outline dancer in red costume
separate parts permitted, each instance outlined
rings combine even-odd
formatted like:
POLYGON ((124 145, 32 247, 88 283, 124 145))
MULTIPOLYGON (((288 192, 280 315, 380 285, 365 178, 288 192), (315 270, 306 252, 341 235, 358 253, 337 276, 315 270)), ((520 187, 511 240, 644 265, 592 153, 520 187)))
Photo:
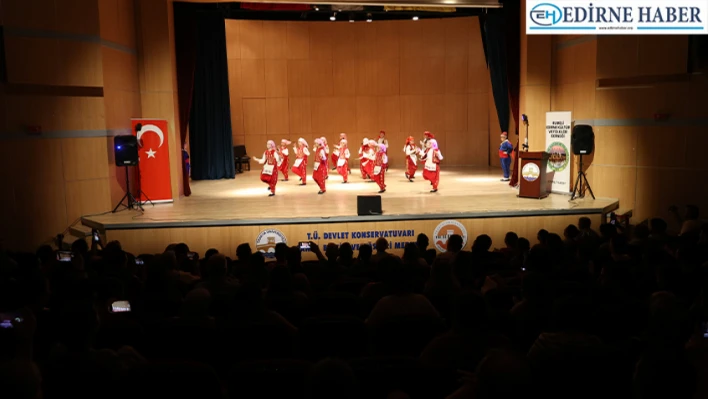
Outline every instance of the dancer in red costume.
POLYGON ((366 174, 372 183, 374 181, 373 177, 374 163, 376 155, 376 148, 378 147, 378 143, 374 140, 368 140, 368 149, 364 151, 364 157, 369 160, 366 165, 365 170, 366 174))
POLYGON ((320 138, 323 142, 323 146, 325 151, 325 154, 327 158, 324 163, 325 169, 325 179, 329 179, 329 173, 328 175, 329 169, 329 157, 330 151, 327 140, 324 136, 320 138))
POLYGON ((369 140, 366 138, 364 138, 358 152, 359 156, 360 166, 360 170, 362 179, 367 179, 368 176, 366 172, 369 159, 368 157, 365 157, 369 149, 369 140))
POLYGON ((284 177, 284 181, 288 182, 289 162, 289 153, 288 146, 292 143, 288 140, 282 138, 280 146, 278 150, 280 154, 281 160, 278 165, 278 170, 282 173, 284 177))
POLYGON ((267 148, 262 158, 253 157, 254 160, 263 165, 263 167, 260 178, 264 182, 268 184, 270 193, 269 196, 274 196, 277 182, 278 180, 278 174, 277 165, 281 160, 279 152, 274 141, 270 140, 267 143, 267 148))
POLYGON ((386 191, 385 176, 386 171, 385 166, 388 162, 388 159, 386 153, 386 146, 382 144, 377 144, 375 148, 376 150, 375 154, 375 158, 373 162, 374 166, 372 172, 372 178, 378 185, 380 189, 378 193, 383 193, 386 191))
POLYGON ((343 183, 348 183, 349 167, 348 163, 350 156, 350 152, 349 152, 346 139, 342 139, 338 148, 339 153, 338 160, 336 165, 336 169, 339 174, 343 177, 343 183))
POLYGON ((326 187, 325 183, 327 175, 327 156, 324 145, 324 141, 320 138, 321 139, 315 139, 315 143, 316 147, 315 152, 315 156, 313 173, 312 177, 318 185, 320 189, 319 194, 324 194, 326 191, 326 187))
POLYGON ((423 175, 424 179, 430 181, 433 188, 430 192, 434 193, 438 191, 438 187, 440 175, 440 162, 443 158, 435 139, 429 139, 426 144, 426 149, 422 159, 424 162, 424 168, 423 175))
POLYGON ((406 169, 405 176, 411 183, 415 177, 415 173, 417 170, 417 155, 419 152, 419 150, 415 144, 413 136, 409 136, 403 149, 403 150, 406 155, 406 169))
POLYGON ((342 144, 342 141, 347 139, 346 133, 341 132, 340 135, 339 140, 339 144, 334 146, 334 150, 331 157, 332 162, 333 166, 332 170, 336 170, 337 168, 338 161, 340 154, 340 148, 342 144))
MULTIPOLYGON (((379 137, 377 141, 377 144, 381 145, 382 143, 387 149, 389 146, 388 140, 386 139, 386 135, 385 131, 381 130, 379 134, 379 137)), ((388 160, 385 166, 384 164, 384 168, 387 172, 388 168, 388 160)))
POLYGON ((296 156, 296 159, 291 170, 295 174, 300 177, 301 183, 300 185, 306 185, 307 169, 306 170, 308 157, 310 154, 307 142, 303 138, 299 138, 297 147, 293 147, 294 152, 296 156))
POLYGON ((424 139, 420 142, 421 146, 420 151, 421 156, 423 156, 427 149, 427 143, 430 139, 434 139, 435 138, 433 134, 429 131, 425 131, 424 134, 424 139))

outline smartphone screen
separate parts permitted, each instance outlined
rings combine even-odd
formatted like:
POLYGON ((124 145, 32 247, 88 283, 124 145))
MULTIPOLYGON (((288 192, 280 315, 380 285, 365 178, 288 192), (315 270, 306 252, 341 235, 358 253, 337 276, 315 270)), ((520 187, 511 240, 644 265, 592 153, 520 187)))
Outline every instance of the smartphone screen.
POLYGON ((189 252, 187 255, 188 259, 191 260, 197 260, 198 258, 198 254, 195 252, 189 252))
POLYGON ((0 313, 0 328, 5 329, 7 329, 14 328, 13 324, 13 320, 15 323, 22 322, 23 320, 18 314, 12 313, 0 313))
POLYGON ((303 251, 308 251, 311 249, 310 244, 309 242, 299 242, 299 247, 300 251, 305 252, 303 251))
POLYGON ((93 237, 93 241, 98 242, 100 241, 100 237, 98 231, 94 229, 92 232, 93 237))
POLYGON ((61 262, 71 262, 73 257, 73 253, 70 251, 58 251, 57 254, 57 260, 61 262))
POLYGON ((116 301, 112 303, 111 308, 111 312, 116 313, 130 312, 131 311, 131 307, 129 301, 116 301))
POLYGON ((144 265, 144 263, 143 259, 137 258, 135 260, 135 264, 138 265, 144 265))

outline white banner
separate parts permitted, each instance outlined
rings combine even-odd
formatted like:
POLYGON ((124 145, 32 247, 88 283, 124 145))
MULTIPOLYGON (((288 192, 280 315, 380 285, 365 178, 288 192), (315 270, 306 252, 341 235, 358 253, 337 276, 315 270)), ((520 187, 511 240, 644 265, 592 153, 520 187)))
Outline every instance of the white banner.
POLYGON ((571 112, 567 111, 560 112, 546 112, 546 150, 550 155, 547 167, 547 187, 550 187, 551 192, 568 194, 572 191, 571 184, 570 166, 571 152, 571 112))
POLYGON ((600 0, 586 1, 564 0, 560 1, 538 0, 526 0, 526 34, 625 35, 708 34, 708 0, 682 0, 678 2, 670 0, 600 0))

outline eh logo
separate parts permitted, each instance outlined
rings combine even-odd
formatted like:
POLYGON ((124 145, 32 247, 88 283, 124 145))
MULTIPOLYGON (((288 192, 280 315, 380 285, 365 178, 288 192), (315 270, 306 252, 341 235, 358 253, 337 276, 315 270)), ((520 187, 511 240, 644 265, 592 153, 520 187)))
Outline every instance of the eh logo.
POLYGON ((557 6, 553 4, 547 3, 541 3, 532 8, 530 12, 530 16, 532 21, 536 24, 542 26, 551 26, 561 21, 563 13, 561 9, 557 6))

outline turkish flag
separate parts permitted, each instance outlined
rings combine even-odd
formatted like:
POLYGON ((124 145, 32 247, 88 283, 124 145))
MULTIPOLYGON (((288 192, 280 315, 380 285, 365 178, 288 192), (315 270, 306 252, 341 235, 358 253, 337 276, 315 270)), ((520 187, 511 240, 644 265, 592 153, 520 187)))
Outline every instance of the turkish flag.
POLYGON ((168 128, 167 121, 162 119, 131 119, 133 134, 137 136, 139 157, 140 186, 141 190, 140 201, 165 202, 173 201, 171 188, 169 148, 168 141, 168 128))

